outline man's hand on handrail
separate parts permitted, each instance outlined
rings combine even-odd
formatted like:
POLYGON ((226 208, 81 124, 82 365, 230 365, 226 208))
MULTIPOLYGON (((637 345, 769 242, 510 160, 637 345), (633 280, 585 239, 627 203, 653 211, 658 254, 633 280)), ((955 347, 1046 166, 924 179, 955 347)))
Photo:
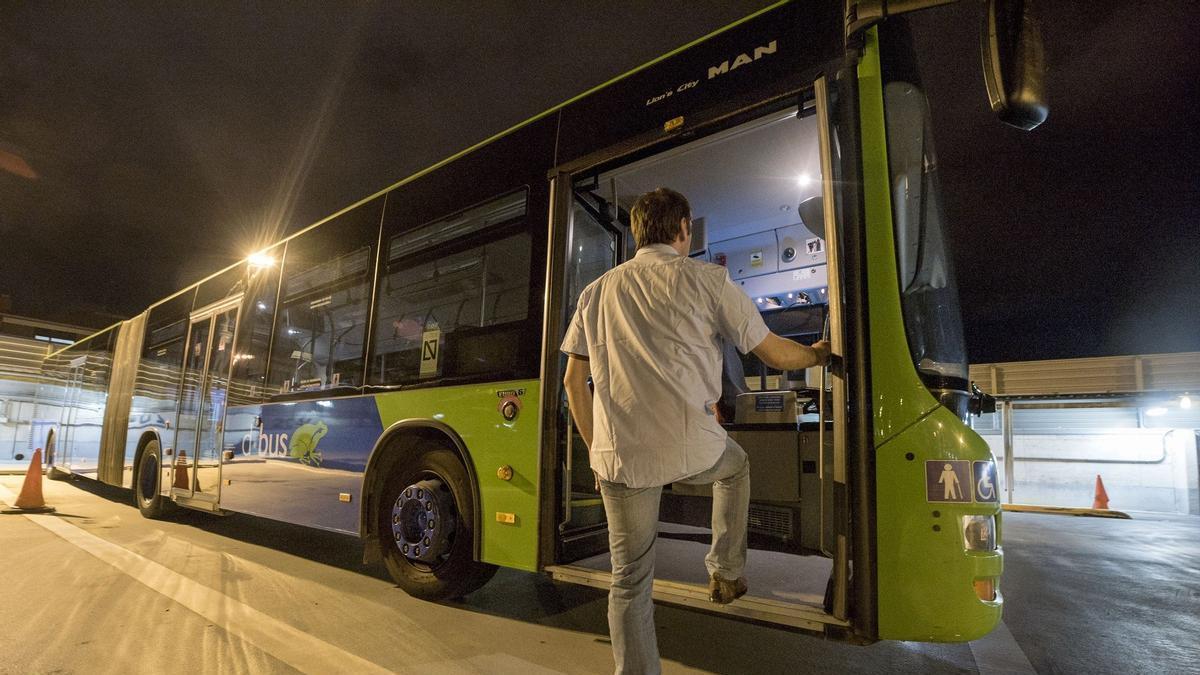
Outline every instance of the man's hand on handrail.
POLYGON ((799 370, 820 365, 824 366, 829 364, 831 349, 828 340, 821 340, 811 346, 806 346, 779 336, 773 333, 768 333, 761 343, 751 351, 770 367, 780 370, 799 370))

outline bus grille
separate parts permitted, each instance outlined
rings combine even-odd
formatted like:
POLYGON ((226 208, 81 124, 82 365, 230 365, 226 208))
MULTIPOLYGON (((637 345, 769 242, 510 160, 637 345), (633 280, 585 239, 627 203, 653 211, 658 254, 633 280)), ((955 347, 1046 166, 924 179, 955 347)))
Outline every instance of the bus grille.
POLYGON ((791 509, 751 504, 749 514, 749 530, 757 533, 780 537, 787 539, 792 537, 793 529, 793 513, 791 509))

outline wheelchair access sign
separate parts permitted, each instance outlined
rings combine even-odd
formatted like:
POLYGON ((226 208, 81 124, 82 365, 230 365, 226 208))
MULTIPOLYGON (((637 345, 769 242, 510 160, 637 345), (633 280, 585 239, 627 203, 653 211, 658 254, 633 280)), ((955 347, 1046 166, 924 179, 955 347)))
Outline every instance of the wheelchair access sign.
POLYGON ((928 502, 970 503, 998 503, 998 491, 996 483, 996 469, 993 461, 944 460, 926 460, 926 493, 928 502))
POLYGON ((996 476, 996 468, 993 461, 974 461, 973 466, 974 492, 974 502, 994 503, 999 501, 996 476))

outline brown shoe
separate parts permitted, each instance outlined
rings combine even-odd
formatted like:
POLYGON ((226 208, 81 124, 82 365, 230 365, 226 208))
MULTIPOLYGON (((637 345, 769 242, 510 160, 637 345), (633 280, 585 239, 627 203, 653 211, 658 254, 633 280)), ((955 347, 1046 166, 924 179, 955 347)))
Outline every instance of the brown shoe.
POLYGON ((714 574, 711 576, 709 586, 709 597, 711 601, 720 604, 728 604, 746 594, 748 587, 745 577, 740 577, 736 581, 723 579, 714 574))

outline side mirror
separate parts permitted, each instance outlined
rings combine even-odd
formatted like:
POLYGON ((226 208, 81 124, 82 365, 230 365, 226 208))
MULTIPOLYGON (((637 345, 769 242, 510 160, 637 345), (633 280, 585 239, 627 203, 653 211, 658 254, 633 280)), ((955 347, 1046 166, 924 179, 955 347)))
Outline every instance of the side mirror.
POLYGON ((1035 0, 989 0, 982 33, 981 46, 984 77, 992 109, 1004 123, 1025 130, 1032 130, 1045 121, 1049 111, 1045 96, 1045 63, 1040 21, 1033 6, 1035 0))
POLYGON ((990 414, 996 412, 996 401, 994 397, 983 392, 973 380, 970 384, 971 388, 971 398, 968 403, 968 412, 978 417, 982 414, 990 414))

